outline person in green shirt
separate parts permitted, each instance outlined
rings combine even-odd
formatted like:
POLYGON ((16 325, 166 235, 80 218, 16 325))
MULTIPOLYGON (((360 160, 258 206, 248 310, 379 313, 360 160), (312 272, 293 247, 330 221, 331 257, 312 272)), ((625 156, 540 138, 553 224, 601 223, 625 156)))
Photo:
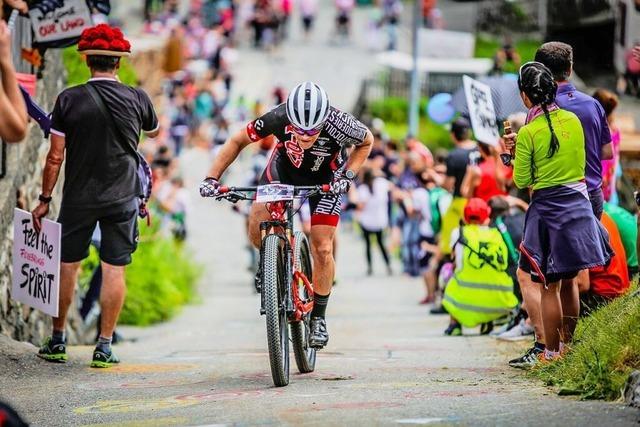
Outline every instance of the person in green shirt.
POLYGON ((638 273, 638 262, 637 247, 636 245, 638 233, 636 216, 630 213, 622 207, 605 202, 604 207, 605 212, 612 218, 618 228, 625 251, 629 273, 629 277, 631 277, 638 273))
POLYGON ((579 313, 579 294, 575 278, 580 270, 606 264, 612 253, 608 240, 608 236, 594 215, 589 201, 585 179, 585 143, 582 125, 575 114, 559 108, 555 102, 557 86, 549 69, 539 62, 529 62, 520 67, 518 82, 523 102, 529 110, 526 123, 517 134, 517 144, 513 133, 504 137, 515 147, 514 168, 514 182, 518 188, 528 188, 532 190, 531 204, 526 215, 523 240, 520 246, 521 252, 518 277, 527 276, 521 283, 521 288, 528 310, 540 309, 545 349, 543 358, 547 360, 558 358, 563 345, 561 341, 570 341, 579 313), (532 292, 530 281, 543 284, 539 292, 532 292), (533 301, 527 301, 527 295, 533 295, 533 301))

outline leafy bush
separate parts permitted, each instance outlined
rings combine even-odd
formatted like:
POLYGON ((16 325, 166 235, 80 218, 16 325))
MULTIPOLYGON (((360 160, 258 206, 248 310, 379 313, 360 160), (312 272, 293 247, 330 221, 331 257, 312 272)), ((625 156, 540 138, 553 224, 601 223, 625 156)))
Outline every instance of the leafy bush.
MULTIPOLYGON (((396 97, 390 97, 383 99, 374 101, 369 104, 368 109, 371 116, 382 119, 385 123, 385 130, 393 140, 401 140, 407 136, 408 132, 408 118, 409 102, 406 98, 396 97)), ((450 139, 449 130, 447 125, 440 125, 430 120, 426 114, 427 98, 420 99, 419 114, 419 129, 418 138, 428 146, 433 149, 438 148, 452 148, 452 143, 450 139)))
POLYGON ((640 368, 640 297, 637 293, 637 284, 628 293, 596 311, 590 316, 580 319, 577 327, 572 350, 562 359, 557 362, 540 366, 532 371, 533 375, 541 379, 548 385, 558 386, 560 394, 578 394, 584 399, 601 399, 614 400, 619 399, 625 382, 632 371, 640 368))
MULTIPOLYGON (((187 249, 173 239, 158 235, 158 226, 148 227, 144 225, 140 227, 141 236, 137 251, 133 255, 133 261, 126 269, 127 292, 124 305, 118 323, 143 326, 167 320, 179 312, 183 305, 194 301, 196 293, 196 285, 201 272, 201 267, 193 261, 187 249)), ((99 261, 97 252, 93 248, 90 256, 83 261, 80 283, 80 287, 86 289, 94 269, 99 261)))
MULTIPOLYGON (((86 82, 90 77, 90 72, 82 56, 77 50, 76 45, 63 49, 63 61, 67 74, 67 87, 75 86, 86 82)), ((133 68, 126 58, 122 58, 120 64, 118 75, 122 83, 133 86, 138 86, 138 79, 134 69, 133 68)))

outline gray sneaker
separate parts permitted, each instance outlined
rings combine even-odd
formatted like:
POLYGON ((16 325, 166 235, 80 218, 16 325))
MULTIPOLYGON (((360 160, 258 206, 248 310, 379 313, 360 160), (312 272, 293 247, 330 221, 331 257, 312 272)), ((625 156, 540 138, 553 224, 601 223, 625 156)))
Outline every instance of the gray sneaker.
POLYGON ((516 341, 529 339, 534 333, 534 329, 532 325, 527 324, 523 318, 519 323, 510 329, 496 336, 497 339, 501 340, 512 341, 516 341))
POLYGON ((324 318, 318 317, 313 317, 310 322, 310 327, 311 331, 309 339, 309 346, 316 349, 320 349, 324 347, 328 343, 329 337, 326 326, 326 322, 324 318))

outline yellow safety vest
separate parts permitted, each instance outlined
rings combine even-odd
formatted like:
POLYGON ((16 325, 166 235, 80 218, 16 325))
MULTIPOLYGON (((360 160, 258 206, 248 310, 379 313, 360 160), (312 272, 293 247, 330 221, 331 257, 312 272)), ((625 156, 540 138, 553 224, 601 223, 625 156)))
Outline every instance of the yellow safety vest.
POLYGON ((499 318, 509 313, 517 304, 517 300, 513 292, 513 281, 506 271, 508 264, 508 250, 500 233, 497 229, 484 226, 472 225, 461 226, 460 240, 456 243, 463 246, 463 258, 462 265, 457 265, 454 274, 447 284, 443 301, 443 305, 451 315, 465 327, 473 327, 499 318))

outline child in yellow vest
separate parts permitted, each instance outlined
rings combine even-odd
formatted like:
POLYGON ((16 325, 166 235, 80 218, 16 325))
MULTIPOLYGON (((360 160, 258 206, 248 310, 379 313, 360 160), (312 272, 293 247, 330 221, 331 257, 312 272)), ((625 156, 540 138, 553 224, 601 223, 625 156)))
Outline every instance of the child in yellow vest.
POLYGON ((518 302, 513 292, 513 282, 507 271, 508 263, 508 249, 499 231, 495 228, 489 227, 490 208, 484 200, 472 197, 467 203, 464 209, 464 225, 452 233, 453 250, 455 254, 455 270, 445 289, 443 305, 451 316, 450 324, 444 334, 449 335, 462 335, 462 327, 474 327, 482 324, 481 333, 489 333, 492 327, 492 321, 504 316, 517 306, 518 302))

